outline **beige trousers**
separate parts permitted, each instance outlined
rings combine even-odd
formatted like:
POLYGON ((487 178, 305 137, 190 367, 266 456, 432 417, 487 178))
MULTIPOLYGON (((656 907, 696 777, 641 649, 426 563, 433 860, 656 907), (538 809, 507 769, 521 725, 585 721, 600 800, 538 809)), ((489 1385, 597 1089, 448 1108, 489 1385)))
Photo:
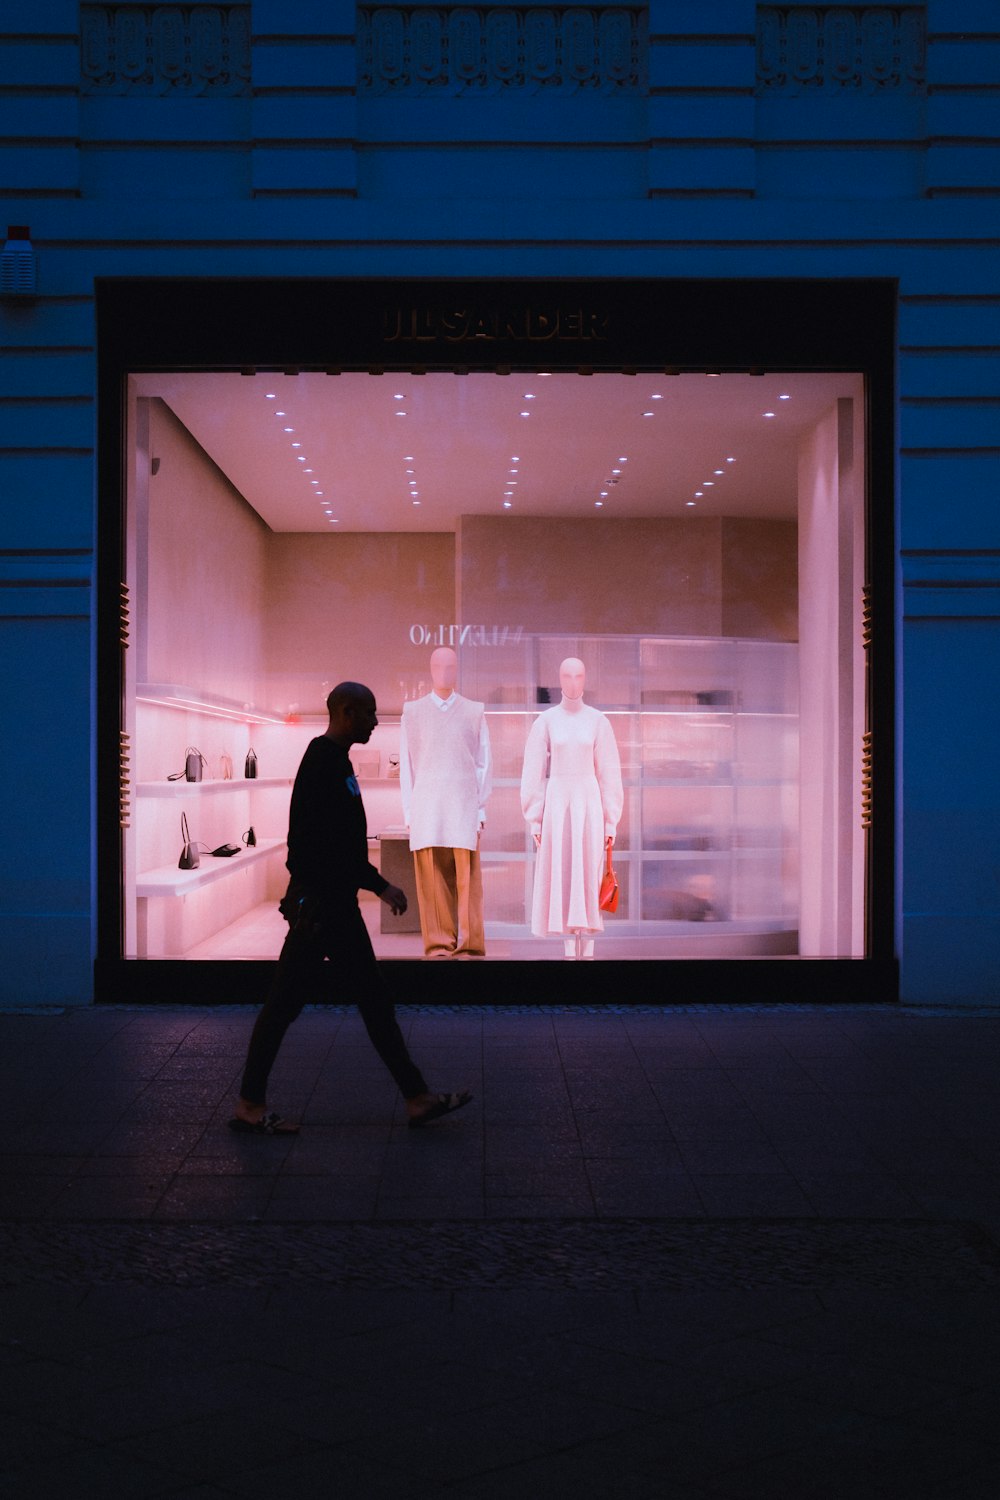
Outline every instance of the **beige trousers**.
POLYGON ((479 852, 462 848, 430 847, 413 852, 416 886, 425 957, 482 956, 485 952, 482 882, 479 852))

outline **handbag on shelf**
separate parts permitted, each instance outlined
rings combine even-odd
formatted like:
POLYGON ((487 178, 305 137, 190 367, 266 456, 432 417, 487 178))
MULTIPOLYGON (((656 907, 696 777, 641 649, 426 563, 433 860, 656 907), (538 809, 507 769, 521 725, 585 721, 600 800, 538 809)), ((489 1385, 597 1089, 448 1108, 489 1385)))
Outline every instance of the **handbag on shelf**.
POLYGON ((619 888, 612 862, 612 845, 610 839, 606 843, 606 864, 600 887, 599 900, 599 909, 613 913, 617 911, 619 896, 619 888))
POLYGON ((167 778, 168 782, 183 779, 189 782, 201 782, 203 774, 203 769, 207 762, 198 747, 188 746, 185 753, 185 767, 183 771, 171 774, 167 778))
POLYGON ((220 778, 223 780, 233 780, 233 766, 231 756, 227 753, 223 752, 220 758, 220 778))
POLYGON ((257 779, 257 758, 254 749, 251 747, 248 751, 246 757, 244 775, 246 779, 257 779))
POLYGON ((198 868, 200 863, 200 856, 196 842, 191 840, 186 815, 182 811, 181 818, 181 828, 183 845, 181 855, 178 862, 178 868, 185 870, 190 870, 198 868))

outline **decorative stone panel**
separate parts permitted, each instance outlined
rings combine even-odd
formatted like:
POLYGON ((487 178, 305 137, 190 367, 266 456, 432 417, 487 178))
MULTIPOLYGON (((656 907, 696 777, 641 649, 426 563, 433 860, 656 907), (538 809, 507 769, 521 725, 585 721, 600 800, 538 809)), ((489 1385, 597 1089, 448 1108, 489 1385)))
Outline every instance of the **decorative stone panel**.
POLYGON ((804 95, 815 92, 850 92, 876 94, 887 92, 924 93, 926 35, 924 6, 817 6, 758 6, 757 17, 757 94, 804 95))
POLYGON ((566 7, 477 9, 467 7, 383 6, 358 9, 359 89, 370 94, 442 97, 508 93, 599 93, 611 95, 642 90, 646 80, 647 13, 644 7, 566 7))
POLYGON ((81 5, 80 14, 81 91, 88 96, 229 96, 250 94, 250 5, 81 5))

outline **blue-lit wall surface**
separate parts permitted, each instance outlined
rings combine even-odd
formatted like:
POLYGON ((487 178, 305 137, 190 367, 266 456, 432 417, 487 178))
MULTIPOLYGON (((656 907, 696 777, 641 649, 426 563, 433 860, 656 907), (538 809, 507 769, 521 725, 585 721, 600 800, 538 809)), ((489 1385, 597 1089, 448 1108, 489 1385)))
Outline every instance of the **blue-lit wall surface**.
POLYGON ((29 228, 32 287, 5 284, 0 301, 0 677, 4 709, 5 855, 0 881, 0 1004, 90 1004, 96 915, 95 834, 96 277, 891 278, 898 280, 897 934, 902 1000, 913 1003, 995 1004, 1000 963, 1000 844, 998 806, 1000 611, 1000 256, 1000 8, 995 0, 934 0, 916 6, 756 6, 748 0, 654 0, 648 7, 356 6, 343 0, 253 0, 249 5, 93 5, 51 0, 5 9, 0 47, 0 185, 7 224, 29 228))

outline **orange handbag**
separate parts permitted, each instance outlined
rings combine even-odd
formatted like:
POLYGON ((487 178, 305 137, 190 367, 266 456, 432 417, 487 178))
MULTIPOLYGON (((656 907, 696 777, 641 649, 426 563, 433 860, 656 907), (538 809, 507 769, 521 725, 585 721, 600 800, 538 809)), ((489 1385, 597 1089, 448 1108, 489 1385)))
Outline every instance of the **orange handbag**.
POLYGON ((619 895, 619 885, 612 864, 612 845, 610 839, 606 842, 606 866, 601 882, 599 898, 599 908, 603 911, 607 911, 613 913, 617 911, 619 895))

